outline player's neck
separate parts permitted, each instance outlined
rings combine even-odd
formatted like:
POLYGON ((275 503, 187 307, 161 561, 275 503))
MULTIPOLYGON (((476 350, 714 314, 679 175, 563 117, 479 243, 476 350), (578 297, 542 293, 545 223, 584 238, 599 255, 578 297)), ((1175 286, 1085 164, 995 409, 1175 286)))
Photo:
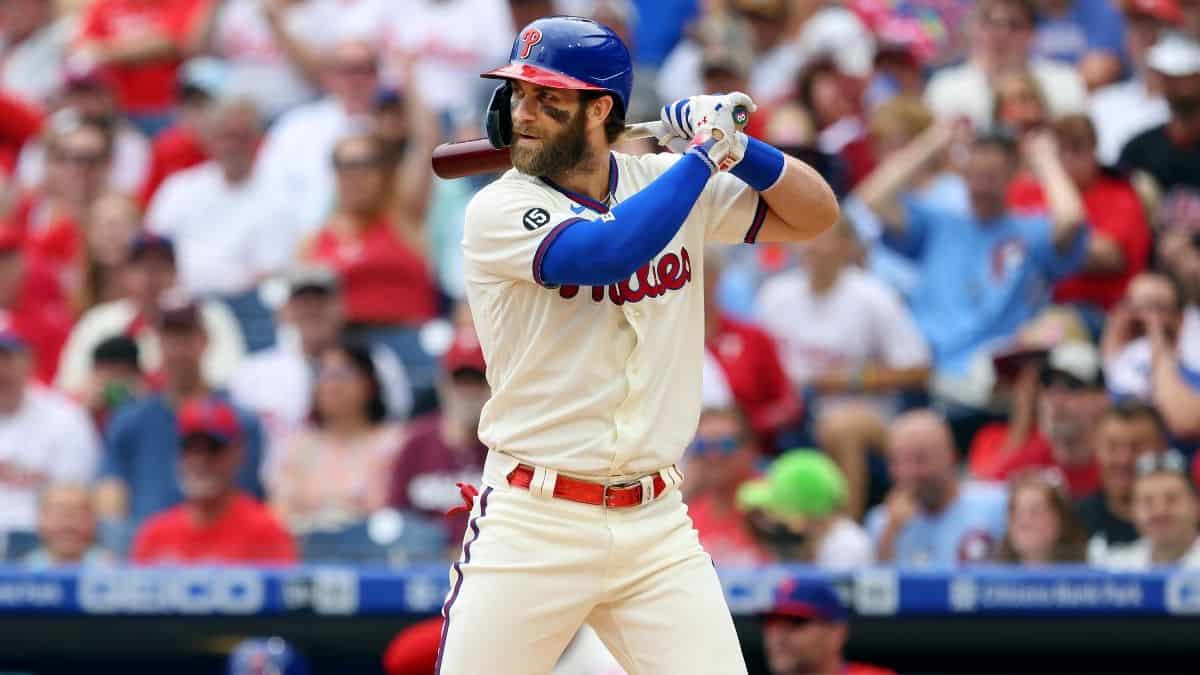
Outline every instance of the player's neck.
POLYGON ((592 198, 604 204, 609 197, 610 175, 609 148, 605 146, 589 149, 574 167, 557 175, 547 177, 561 187, 592 198))

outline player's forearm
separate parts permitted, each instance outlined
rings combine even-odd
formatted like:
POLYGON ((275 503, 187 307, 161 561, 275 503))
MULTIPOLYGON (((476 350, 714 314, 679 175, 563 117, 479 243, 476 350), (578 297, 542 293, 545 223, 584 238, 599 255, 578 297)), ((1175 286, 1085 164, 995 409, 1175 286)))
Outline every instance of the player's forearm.
POLYGON ((682 226, 711 175, 710 167, 696 155, 688 154, 647 187, 600 218, 568 221, 558 233, 550 233, 548 237, 558 235, 548 245, 543 257, 540 272, 541 281, 548 285, 572 284, 601 286, 626 280, 663 250, 682 226))
POLYGON ((794 235, 793 240, 806 240, 815 237, 833 226, 840 216, 840 208, 833 190, 819 173, 807 164, 797 159, 788 157, 782 174, 776 183, 761 194, 769 209, 787 226, 788 234, 794 235))
POLYGON ((1077 188, 1056 155, 1048 155, 1033 162, 1032 167, 1046 195, 1048 210, 1054 228, 1053 235, 1055 246, 1061 252, 1068 250, 1077 233, 1083 228, 1086 215, 1082 199, 1077 188))

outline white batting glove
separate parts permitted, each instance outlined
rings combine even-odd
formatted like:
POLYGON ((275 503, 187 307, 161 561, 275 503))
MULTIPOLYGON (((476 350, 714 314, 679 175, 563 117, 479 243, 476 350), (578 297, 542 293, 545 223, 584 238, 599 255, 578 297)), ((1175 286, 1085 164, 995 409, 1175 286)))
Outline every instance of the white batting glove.
POLYGON ((713 95, 702 95, 681 99, 662 107, 660 118, 667 132, 657 140, 677 152, 681 144, 672 142, 678 140, 690 142, 703 126, 710 126, 730 134, 740 131, 748 121, 748 115, 756 110, 757 106, 749 96, 741 92, 734 92, 729 94, 713 95))
POLYGON ((734 167, 743 159, 748 141, 748 137, 741 130, 728 133, 711 125, 703 125, 690 143, 690 148, 687 152, 697 154, 709 165, 711 175, 721 171, 727 171, 734 167))

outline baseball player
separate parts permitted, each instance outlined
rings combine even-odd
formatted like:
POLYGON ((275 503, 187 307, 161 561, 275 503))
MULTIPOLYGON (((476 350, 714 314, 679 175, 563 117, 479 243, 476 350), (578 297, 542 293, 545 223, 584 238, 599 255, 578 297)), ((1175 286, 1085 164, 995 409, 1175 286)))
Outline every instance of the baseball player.
POLYGON ((693 97, 665 106, 661 114, 676 153, 630 157, 609 150, 622 129, 633 82, 628 49, 608 27, 578 17, 548 17, 527 25, 514 40, 509 64, 482 76, 501 79, 488 112, 488 135, 499 145, 509 145, 514 168, 481 190, 467 208, 464 237, 467 295, 486 360, 492 395, 482 414, 479 437, 490 449, 459 559, 452 567, 438 667, 440 675, 545 675, 582 624, 589 623, 629 675, 734 675, 747 672, 713 564, 700 545, 677 488, 683 478, 675 466, 696 429, 700 405, 703 323, 703 252, 707 242, 789 241, 811 238, 831 226, 839 215, 834 195, 815 170, 738 130, 755 104, 744 94, 693 97))

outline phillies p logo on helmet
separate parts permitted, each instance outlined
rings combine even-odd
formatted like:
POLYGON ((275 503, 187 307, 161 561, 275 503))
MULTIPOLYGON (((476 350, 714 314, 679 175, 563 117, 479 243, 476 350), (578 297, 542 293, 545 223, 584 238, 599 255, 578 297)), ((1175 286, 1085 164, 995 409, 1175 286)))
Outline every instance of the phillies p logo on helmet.
POLYGON ((519 54, 519 58, 524 59, 528 57, 532 48, 542 40, 542 32, 536 28, 529 28, 522 33, 520 39, 522 44, 522 48, 519 54))

